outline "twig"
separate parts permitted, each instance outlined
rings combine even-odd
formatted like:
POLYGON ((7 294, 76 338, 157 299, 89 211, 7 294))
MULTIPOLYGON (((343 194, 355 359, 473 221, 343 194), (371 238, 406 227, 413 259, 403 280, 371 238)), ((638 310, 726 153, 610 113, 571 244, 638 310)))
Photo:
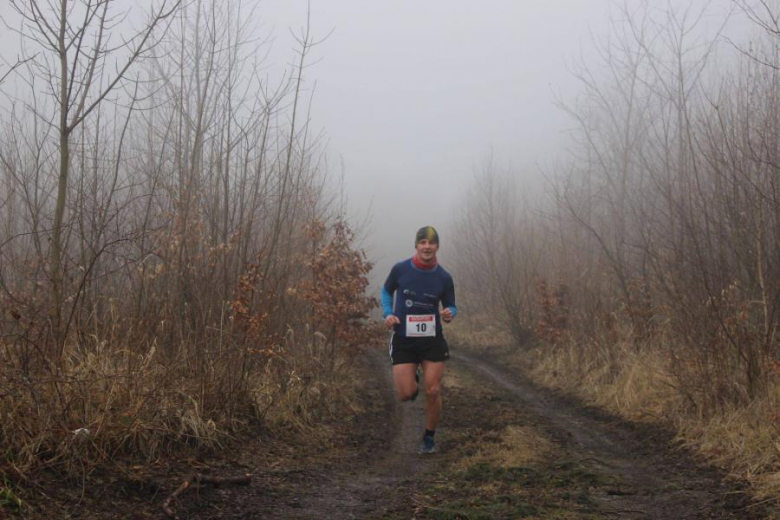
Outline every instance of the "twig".
POLYGON ((223 484, 244 485, 248 485, 251 480, 251 475, 247 474, 242 476, 230 477, 219 477, 196 474, 190 474, 174 492, 166 498, 162 505, 162 510, 168 518, 178 518, 171 507, 172 501, 176 499, 194 485, 201 484, 208 484, 219 485, 223 484))
POLYGON ((184 481, 163 503, 162 508, 167 517, 172 518, 176 518, 174 511, 170 507, 171 502, 190 487, 193 479, 194 479, 194 475, 189 475, 184 481))

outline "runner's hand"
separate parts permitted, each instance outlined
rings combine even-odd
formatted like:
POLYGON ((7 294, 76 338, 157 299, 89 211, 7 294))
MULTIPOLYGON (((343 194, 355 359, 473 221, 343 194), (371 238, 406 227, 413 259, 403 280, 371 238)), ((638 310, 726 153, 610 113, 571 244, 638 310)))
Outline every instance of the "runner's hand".
POLYGON ((400 324, 400 319, 395 316, 391 314, 389 314, 385 319, 385 325, 386 325, 388 329, 392 329, 393 325, 400 324))
POLYGON ((441 313, 442 320, 446 323, 447 323, 451 322, 453 318, 452 311, 449 307, 444 309, 441 313))

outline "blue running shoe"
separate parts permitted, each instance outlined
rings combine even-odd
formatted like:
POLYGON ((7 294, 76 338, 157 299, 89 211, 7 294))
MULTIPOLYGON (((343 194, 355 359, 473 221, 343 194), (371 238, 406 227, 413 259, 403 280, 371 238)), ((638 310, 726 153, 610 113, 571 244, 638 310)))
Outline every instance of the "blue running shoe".
POLYGON ((436 453, 435 441, 433 437, 425 435, 418 451, 419 454, 432 454, 436 453))

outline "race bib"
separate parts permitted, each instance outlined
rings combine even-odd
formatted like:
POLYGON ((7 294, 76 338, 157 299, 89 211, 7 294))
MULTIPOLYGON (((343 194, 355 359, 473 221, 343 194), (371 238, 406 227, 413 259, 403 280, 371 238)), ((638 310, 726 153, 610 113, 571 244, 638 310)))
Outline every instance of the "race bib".
POLYGON ((436 334, 436 326, 435 315, 432 314, 428 315, 407 315, 406 320, 406 337, 434 337, 436 334))

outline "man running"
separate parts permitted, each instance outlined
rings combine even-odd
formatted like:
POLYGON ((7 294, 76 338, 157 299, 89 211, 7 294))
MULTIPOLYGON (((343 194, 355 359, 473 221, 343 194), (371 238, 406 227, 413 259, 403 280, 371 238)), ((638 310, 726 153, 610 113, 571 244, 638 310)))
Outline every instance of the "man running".
POLYGON ((386 327, 393 330, 390 346, 390 355, 393 367, 393 377, 397 394, 401 401, 415 400, 418 393, 418 366, 422 366, 425 382, 426 399, 425 406, 425 431, 419 451, 422 455, 436 452, 434 437, 442 409, 440 387, 444 369, 444 361, 449 358, 448 345, 443 335, 441 321, 448 323, 457 315, 453 278, 437 261, 436 255, 439 248, 439 235, 432 226, 426 226, 417 231, 415 242, 416 255, 410 259, 397 263, 392 269, 381 291, 381 298, 386 327), (444 308, 440 313, 440 305, 444 308))

